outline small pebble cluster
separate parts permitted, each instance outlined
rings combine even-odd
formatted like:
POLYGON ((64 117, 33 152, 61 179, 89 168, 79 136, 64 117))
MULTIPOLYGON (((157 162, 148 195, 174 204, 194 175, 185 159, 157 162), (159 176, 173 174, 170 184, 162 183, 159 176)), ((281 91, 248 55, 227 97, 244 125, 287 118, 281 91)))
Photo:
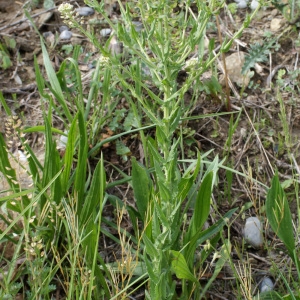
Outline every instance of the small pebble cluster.
MULTIPOLYGON (((262 247, 263 245, 263 229, 262 225, 260 221, 257 217, 250 217, 246 219, 246 221, 243 234, 244 234, 244 237, 248 244, 250 244, 253 248, 258 249, 262 247)), ((259 285, 259 289, 260 293, 268 292, 269 291, 273 290, 274 286, 272 279, 269 277, 264 277, 261 281, 259 285)))
MULTIPOLYGON (((237 3, 237 7, 242 9, 247 7, 248 5, 249 0, 233 0, 237 3)), ((259 3, 257 0, 252 0, 251 5, 250 3, 250 7, 253 11, 254 10, 258 7, 259 3)))

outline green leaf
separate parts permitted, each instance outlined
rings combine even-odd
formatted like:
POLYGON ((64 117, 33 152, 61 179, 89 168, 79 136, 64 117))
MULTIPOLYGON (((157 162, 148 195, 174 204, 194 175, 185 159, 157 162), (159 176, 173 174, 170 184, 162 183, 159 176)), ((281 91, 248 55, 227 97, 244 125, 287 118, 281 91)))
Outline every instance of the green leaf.
POLYGON ((55 7, 55 4, 53 0, 44 0, 44 7, 45 9, 49 9, 55 7))
POLYGON ((250 69, 250 68, 254 67, 255 63, 260 62, 264 62, 268 60, 268 56, 271 48, 273 47, 274 41, 272 40, 268 42, 264 42, 263 44, 258 43, 258 42, 254 44, 250 44, 250 49, 248 55, 245 56, 245 60, 244 64, 242 68, 242 74, 245 75, 250 69))
POLYGON ((207 173, 202 182, 197 196, 195 205, 194 212, 191 222, 191 225, 189 231, 190 236, 193 236, 197 231, 201 229, 208 217, 210 209, 210 205, 212 189, 213 171, 209 171, 211 172, 207 173))
POLYGON ((291 300, 293 299, 290 295, 286 298, 287 297, 282 297, 281 295, 274 291, 270 291, 268 292, 264 292, 257 295, 252 299, 255 300, 281 300, 286 299, 284 300, 291 299, 291 300))
POLYGON ((67 191, 70 178, 70 175, 73 163, 74 158, 73 158, 75 150, 75 145, 77 137, 77 126, 76 128, 78 117, 78 113, 74 118, 68 133, 68 137, 66 146, 65 150, 64 161, 64 169, 62 175, 62 188, 66 193, 67 191))
POLYGON ((57 100, 63 109, 64 112, 69 122, 71 123, 73 118, 72 117, 64 98, 64 96, 58 79, 52 66, 48 53, 41 37, 41 44, 44 62, 46 72, 52 88, 52 92, 53 92, 57 100))
POLYGON ((145 250, 148 255, 152 258, 152 261, 154 258, 158 258, 159 254, 159 252, 158 250, 151 241, 146 235, 143 235, 143 238, 142 238, 145 245, 145 250))
MULTIPOLYGON (((45 133, 45 158, 43 171, 42 186, 46 186, 51 179, 59 172, 60 168, 60 159, 58 151, 57 151, 55 142, 53 141, 51 129, 51 116, 44 115, 45 133)), ((53 199, 58 205, 61 198, 61 185, 60 180, 57 180, 51 187, 53 199)), ((45 195, 43 195, 40 202, 41 208, 42 209, 46 203, 46 199, 45 195)))
POLYGON ((148 174, 144 166, 143 166, 136 161, 135 157, 133 157, 132 160, 132 184, 133 188, 134 196, 136 200, 136 204, 138 209, 138 211, 143 221, 145 220, 145 215, 147 210, 150 197, 151 187, 152 184, 148 174))
POLYGON ((266 214, 272 228, 275 233, 281 240, 285 244, 292 259, 294 259, 293 251, 295 250, 295 242, 293 229, 292 218, 290 210, 285 193, 283 189, 280 184, 279 179, 277 171, 272 180, 271 187, 268 192, 266 202, 266 214))
POLYGON ((79 140, 78 163, 76 168, 75 183, 74 188, 77 194, 78 202, 78 212, 81 210, 84 203, 84 196, 86 180, 87 155, 88 153, 88 145, 86 127, 86 123, 84 119, 83 114, 80 110, 78 113, 79 140))
MULTIPOLYGON (((82 210, 80 210, 80 218, 81 224, 85 224, 89 219, 92 215, 97 215, 99 211, 101 212, 102 210, 102 206, 104 195, 106 180, 103 163, 103 159, 101 159, 98 163, 96 167, 93 175, 91 184, 87 195, 85 198, 84 204, 82 208, 82 210), (96 213, 97 210, 97 214, 96 213)), ((101 214, 100 212, 100 216, 101 218, 101 214)))
POLYGON ((118 140, 116 142, 116 150, 117 154, 122 156, 127 155, 129 155, 131 153, 130 149, 126 146, 125 145, 122 141, 118 140))
POLYGON ((177 278, 182 279, 186 279, 196 283, 199 284, 199 283, 196 277, 191 273, 184 257, 180 252, 172 250, 170 250, 171 258, 171 264, 173 272, 176 274, 177 278))
POLYGON ((185 245, 184 246, 184 258, 185 256, 187 262, 192 265, 194 260, 194 256, 196 247, 212 237, 214 235, 221 231, 223 227, 227 222, 228 220, 233 214, 237 209, 238 208, 233 208, 222 217, 224 218, 220 220, 216 223, 207 229, 203 231, 201 227, 196 233, 190 239, 187 234, 187 236, 184 240, 185 245))
POLYGON ((12 66, 12 63, 9 57, 6 53, 3 52, 2 55, 2 68, 5 69, 10 68, 8 67, 12 66))

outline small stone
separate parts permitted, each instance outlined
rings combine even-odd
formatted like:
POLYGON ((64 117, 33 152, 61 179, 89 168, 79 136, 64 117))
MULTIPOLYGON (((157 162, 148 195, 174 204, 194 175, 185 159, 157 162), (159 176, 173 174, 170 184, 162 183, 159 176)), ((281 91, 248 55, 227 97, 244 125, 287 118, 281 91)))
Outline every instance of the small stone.
POLYGON ((90 16, 94 14, 95 12, 93 8, 87 6, 85 7, 80 7, 74 10, 78 13, 79 16, 90 16))
MULTIPOLYGON (((57 149, 61 150, 65 150, 66 148, 66 147, 68 140, 68 136, 62 135, 61 135, 58 142, 57 147, 57 149)), ((68 131, 63 132, 66 134, 68 134, 68 131)))
POLYGON ((259 287, 260 293, 272 291, 274 288, 274 284, 272 280, 268 277, 264 277, 261 282, 259 287))
POLYGON ((59 27, 59 31, 60 33, 64 31, 69 30, 69 28, 67 26, 63 25, 59 27))
POLYGON ((244 0, 242 0, 237 3, 237 7, 241 9, 247 8, 247 2, 244 0))
POLYGON ((103 37, 109 36, 111 34, 112 30, 113 29, 108 28, 104 28, 100 30, 100 35, 103 37))
POLYGON ((132 23, 135 27, 135 29, 138 33, 139 32, 143 29, 143 25, 142 22, 138 21, 132 21, 132 23))
MULTIPOLYGON (((242 51, 240 51, 232 54, 226 57, 225 61, 226 63, 227 74, 232 82, 236 83, 239 87, 247 87, 249 84, 251 77, 251 73, 249 70, 246 74, 242 74, 242 68, 244 64, 245 60, 246 53, 242 51)), ((220 77, 220 83, 225 86, 225 79, 224 75, 220 77)))
POLYGON ((256 0, 252 0, 250 7, 253 11, 254 10, 259 6, 259 2, 256 0))
POLYGON ((263 244, 262 226, 261 223, 257 217, 249 217, 246 221, 246 223, 244 229, 244 235, 245 239, 252 247, 256 248, 260 248, 263 244))
POLYGON ((45 32, 43 33, 43 37, 46 39, 51 36, 53 36, 53 33, 50 31, 45 32))
POLYGON ((271 16, 274 17, 279 14, 279 11, 277 9, 273 9, 271 12, 271 16))
POLYGON ((277 31, 282 27, 283 19, 277 18, 273 18, 271 21, 270 25, 270 29, 272 32, 276 32, 277 31))
POLYGON ((72 33, 73 32, 66 30, 62 32, 61 33, 59 37, 61 40, 66 40, 71 39, 72 35, 72 33))
POLYGON ((55 43, 55 35, 50 31, 46 32, 43 33, 43 37, 44 37, 47 44, 51 46, 53 46, 55 43))

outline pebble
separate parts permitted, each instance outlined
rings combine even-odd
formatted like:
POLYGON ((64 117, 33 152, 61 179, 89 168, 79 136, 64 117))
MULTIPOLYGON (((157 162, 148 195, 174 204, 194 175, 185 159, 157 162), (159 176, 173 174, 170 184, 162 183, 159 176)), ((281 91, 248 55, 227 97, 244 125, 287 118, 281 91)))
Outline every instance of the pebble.
MULTIPOLYGON (((57 148, 57 149, 64 150, 66 149, 66 147, 68 140, 68 136, 62 135, 61 135, 58 141, 57 148)), ((63 132, 66 134, 68 134, 68 131, 63 132)))
POLYGON ((258 218, 256 217, 250 217, 246 219, 246 223, 244 229, 244 235, 245 239, 252 247, 256 248, 260 248, 263 244, 262 225, 258 218))
POLYGON ((281 28, 282 28, 283 23, 283 19, 279 18, 273 18, 271 21, 270 25, 270 29, 272 32, 276 32, 277 31, 281 28))
POLYGON ((71 39, 72 35, 72 32, 67 30, 63 30, 65 31, 62 31, 59 37, 60 39, 65 40, 71 39))
POLYGON ((242 0, 238 2, 237 3, 237 7, 241 9, 243 9, 247 7, 247 1, 243 0, 242 0))
POLYGON ((259 287, 260 293, 271 291, 274 289, 274 284, 272 280, 268 277, 264 277, 261 282, 259 287))
POLYGON ((111 34, 112 30, 113 29, 108 28, 104 28, 100 30, 100 35, 103 37, 109 36, 111 34))
POLYGON ((143 29, 143 25, 142 22, 138 21, 132 21, 132 23, 135 27, 135 29, 138 33, 139 32, 143 29))
POLYGON ((250 7, 253 11, 254 10, 259 6, 259 2, 256 0, 252 0, 250 7))
MULTIPOLYGON (((247 7, 249 0, 235 0, 236 4, 237 2, 237 7, 242 9, 247 7)), ((250 3, 250 7, 253 11, 254 10, 258 7, 259 3, 257 0, 252 0, 251 5, 250 3)))
POLYGON ((74 10, 78 13, 79 16, 90 16, 94 14, 95 12, 93 8, 87 6, 85 7, 80 7, 74 10))
POLYGON ((69 30, 69 28, 67 26, 63 25, 59 27, 59 31, 60 33, 64 31, 69 30))
POLYGON ((43 33, 43 37, 46 39, 49 37, 53 36, 53 33, 50 31, 45 32, 43 33))

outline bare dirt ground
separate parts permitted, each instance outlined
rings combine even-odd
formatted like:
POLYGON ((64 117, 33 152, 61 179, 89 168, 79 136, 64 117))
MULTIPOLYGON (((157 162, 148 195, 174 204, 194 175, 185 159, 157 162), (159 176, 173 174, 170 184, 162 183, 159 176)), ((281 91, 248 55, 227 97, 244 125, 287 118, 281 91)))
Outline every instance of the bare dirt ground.
MULTIPOLYGON (((226 56, 241 51, 248 53, 251 45, 268 41, 268 31, 274 40, 266 61, 261 62, 253 69, 253 77, 241 96, 241 88, 234 81, 231 93, 232 110, 236 111, 243 110, 231 143, 226 145, 230 123, 230 115, 216 118, 207 118, 189 122, 187 126, 187 132, 192 132, 191 140, 197 148, 204 152, 214 148, 211 156, 219 155, 221 157, 227 156, 227 162, 230 167, 263 183, 269 185, 275 169, 278 169, 282 181, 291 179, 293 175, 298 172, 300 163, 299 149, 300 123, 298 54, 299 49, 297 44, 298 28, 293 24, 289 24, 274 6, 261 10, 253 21, 226 56), (291 140, 287 138, 284 126, 286 121, 291 140), (278 28, 274 24, 274 18, 281 24, 278 28), (283 107, 285 109, 285 119, 281 118, 283 107), (283 106, 281 108, 278 98, 282 97, 283 106), (281 70, 285 73, 278 77, 281 70)), ((22 1, 1 1, 0 3, 0 43, 5 46, 12 65, 7 68, 0 67, 0 89, 12 111, 21 118, 24 124, 30 126, 42 123, 42 116, 35 79, 34 60, 35 55, 41 68, 43 66, 41 52, 40 39, 30 24, 24 18, 22 1)), ((232 175, 232 185, 228 185, 228 173, 221 171, 218 195, 214 200, 220 211, 226 212, 230 207, 242 206, 249 202, 253 204, 252 208, 246 212, 246 216, 265 216, 263 205, 266 195, 266 190, 239 175, 232 175)), ((273 251, 248 249, 245 253, 240 253, 238 249, 242 239, 241 233, 245 221, 239 218, 232 227, 231 238, 234 246, 232 256, 237 262, 248 256, 247 261, 251 261, 252 274, 259 276, 271 273, 271 259, 280 261, 284 259, 279 253, 281 249, 273 235, 266 232, 266 236, 273 251)), ((63 23, 56 9, 46 11, 41 7, 31 8, 30 14, 35 15, 34 20, 41 33, 50 31, 55 34, 63 23)), ((225 37, 239 28, 249 10, 244 9, 231 16, 226 10, 220 15, 222 33, 225 37)), ((224 102, 220 102, 208 95, 201 95, 194 110, 193 115, 206 114, 226 111, 224 102)), ((211 299, 236 299, 231 290, 231 272, 225 270, 221 276, 222 284, 217 284, 214 291, 209 292, 211 299)), ((47 47, 54 66, 57 70, 64 57, 60 47, 66 42, 59 42, 47 47)), ((109 149, 104 149, 107 161, 117 164, 126 170, 127 166, 115 152, 115 148, 113 144, 109 149)), ((31 145, 40 149, 42 145, 38 136, 30 136, 31 145)), ((2 108, 0 112, 0 132, 5 133, 4 125, 6 116, 2 108)), ((89 48, 84 39, 72 38, 71 44, 81 43, 85 47, 89 48)), ((207 33, 208 38, 217 38, 216 30, 212 27, 207 33)), ((133 142, 131 152, 139 154, 138 143, 133 142)), ((295 203, 291 201, 292 213, 297 213, 295 203)), ((83 1, 78 1, 78 5, 84 5, 83 1)), ((239 72, 241 67, 235 67, 239 72)), ((209 278, 209 272, 204 277, 209 278)), ((56 1, 57 6, 62 2, 56 1)), ((291 189, 290 196, 294 197, 291 189)))

